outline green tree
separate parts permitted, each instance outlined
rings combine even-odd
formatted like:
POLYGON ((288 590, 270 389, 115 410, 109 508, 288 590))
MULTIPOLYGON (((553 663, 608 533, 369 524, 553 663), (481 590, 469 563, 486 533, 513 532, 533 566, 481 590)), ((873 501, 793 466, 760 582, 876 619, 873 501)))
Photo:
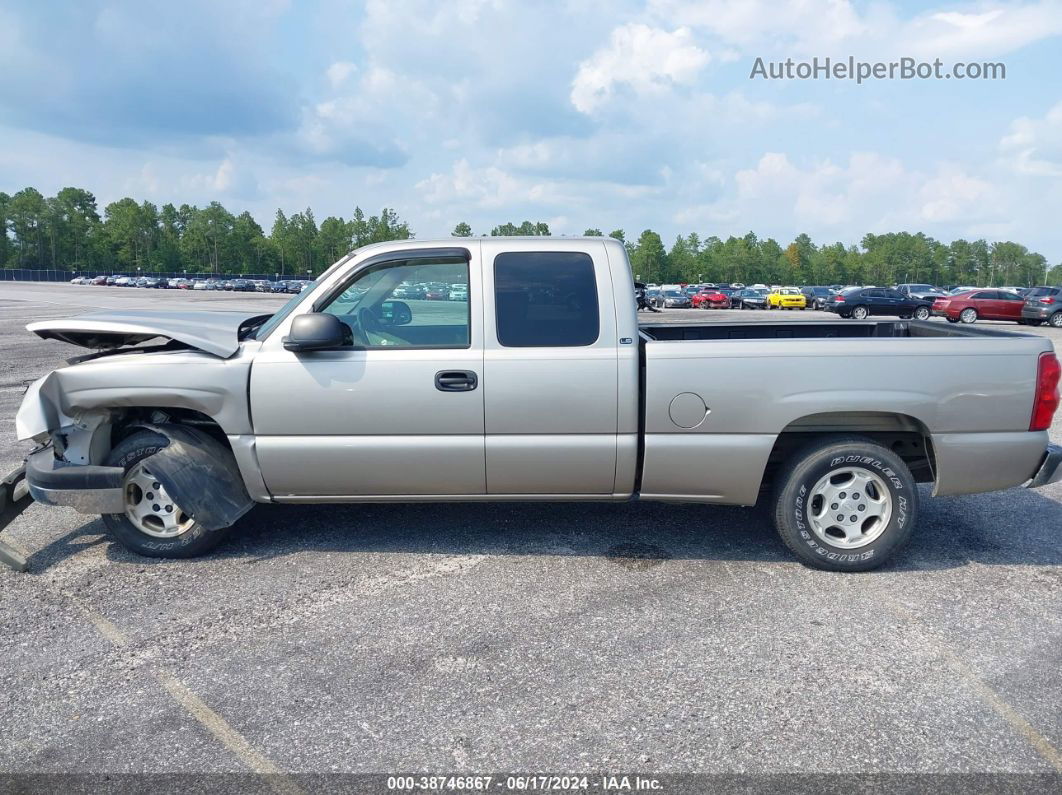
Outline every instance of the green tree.
POLYGON ((473 233, 469 224, 465 222, 459 222, 454 228, 451 235, 455 237, 471 237, 473 233))
POLYGON ((322 262, 326 264, 334 263, 347 254, 351 249, 351 226, 341 218, 333 217, 328 217, 321 224, 317 240, 322 262))
POLYGON ((46 266, 46 258, 44 238, 44 226, 47 207, 43 195, 34 188, 26 188, 13 195, 8 203, 9 222, 14 235, 17 254, 17 263, 19 267, 30 268, 41 268, 46 266))
POLYGON ((511 223, 507 223, 494 227, 491 232, 491 236, 550 236, 551 234, 547 222, 536 222, 524 221, 518 226, 511 223))
POLYGON ((594 228, 588 228, 583 232, 583 236, 587 236, 602 237, 603 235, 600 229, 594 228))
POLYGON ((658 280, 662 282, 667 272, 667 255, 659 234, 646 228, 642 233, 630 257, 632 267, 635 274, 640 276, 642 281, 650 283, 658 280))

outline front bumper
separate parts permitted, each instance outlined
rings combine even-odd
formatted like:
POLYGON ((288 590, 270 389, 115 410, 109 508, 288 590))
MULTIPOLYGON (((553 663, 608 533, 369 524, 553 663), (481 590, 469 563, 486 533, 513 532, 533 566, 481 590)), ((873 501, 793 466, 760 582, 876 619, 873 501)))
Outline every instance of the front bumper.
POLYGON ((1030 481, 1025 485, 1029 488, 1038 488, 1062 480, 1062 446, 1049 444, 1042 462, 1030 481))
POLYGON ((114 467, 71 464, 55 458, 53 448, 49 446, 31 453, 26 462, 26 481, 33 499, 43 504, 70 507, 83 514, 105 514, 122 513, 124 509, 122 482, 124 471, 122 467, 114 467))

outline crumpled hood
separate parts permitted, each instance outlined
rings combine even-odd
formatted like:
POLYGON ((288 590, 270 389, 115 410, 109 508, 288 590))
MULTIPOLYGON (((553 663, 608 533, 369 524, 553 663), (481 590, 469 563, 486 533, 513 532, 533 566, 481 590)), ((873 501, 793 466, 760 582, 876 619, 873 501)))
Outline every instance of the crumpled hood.
POLYGON ((127 345, 136 345, 155 338, 167 338, 225 359, 236 353, 239 348, 238 332, 242 323, 262 313, 222 311, 108 311, 84 314, 70 318, 40 321, 28 324, 26 328, 44 339, 54 339, 96 350, 111 349, 127 345))

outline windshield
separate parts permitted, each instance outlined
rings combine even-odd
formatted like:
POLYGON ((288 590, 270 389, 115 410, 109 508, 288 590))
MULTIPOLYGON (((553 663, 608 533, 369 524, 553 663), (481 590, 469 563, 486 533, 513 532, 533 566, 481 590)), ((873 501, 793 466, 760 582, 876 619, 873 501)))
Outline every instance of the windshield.
POLYGON ((663 292, 666 297, 673 298, 683 297, 683 294, 678 291, 671 290, 663 292))

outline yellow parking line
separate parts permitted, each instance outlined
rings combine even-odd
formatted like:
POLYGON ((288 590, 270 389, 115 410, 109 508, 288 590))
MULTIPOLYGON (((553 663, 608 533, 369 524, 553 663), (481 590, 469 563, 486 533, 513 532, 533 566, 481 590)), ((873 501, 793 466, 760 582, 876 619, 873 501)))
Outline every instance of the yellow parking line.
MULTIPOLYGON (((938 652, 947 664, 978 697, 990 707, 1020 735, 1058 772, 1062 772, 1062 755, 1043 734, 1038 731, 1011 705, 958 656, 948 648, 940 644, 935 644, 938 652)), ((885 602, 890 611, 898 617, 918 627, 920 623, 915 615, 908 609, 886 597, 885 602)))
MULTIPOLYGON (((170 697, 255 773, 268 776, 271 787, 281 795, 298 795, 302 792, 285 772, 253 747, 249 741, 170 672, 164 669, 157 668, 151 671, 170 697)), ((129 640, 114 623, 68 592, 68 597, 80 608, 99 633, 117 648, 129 646, 129 640)))

